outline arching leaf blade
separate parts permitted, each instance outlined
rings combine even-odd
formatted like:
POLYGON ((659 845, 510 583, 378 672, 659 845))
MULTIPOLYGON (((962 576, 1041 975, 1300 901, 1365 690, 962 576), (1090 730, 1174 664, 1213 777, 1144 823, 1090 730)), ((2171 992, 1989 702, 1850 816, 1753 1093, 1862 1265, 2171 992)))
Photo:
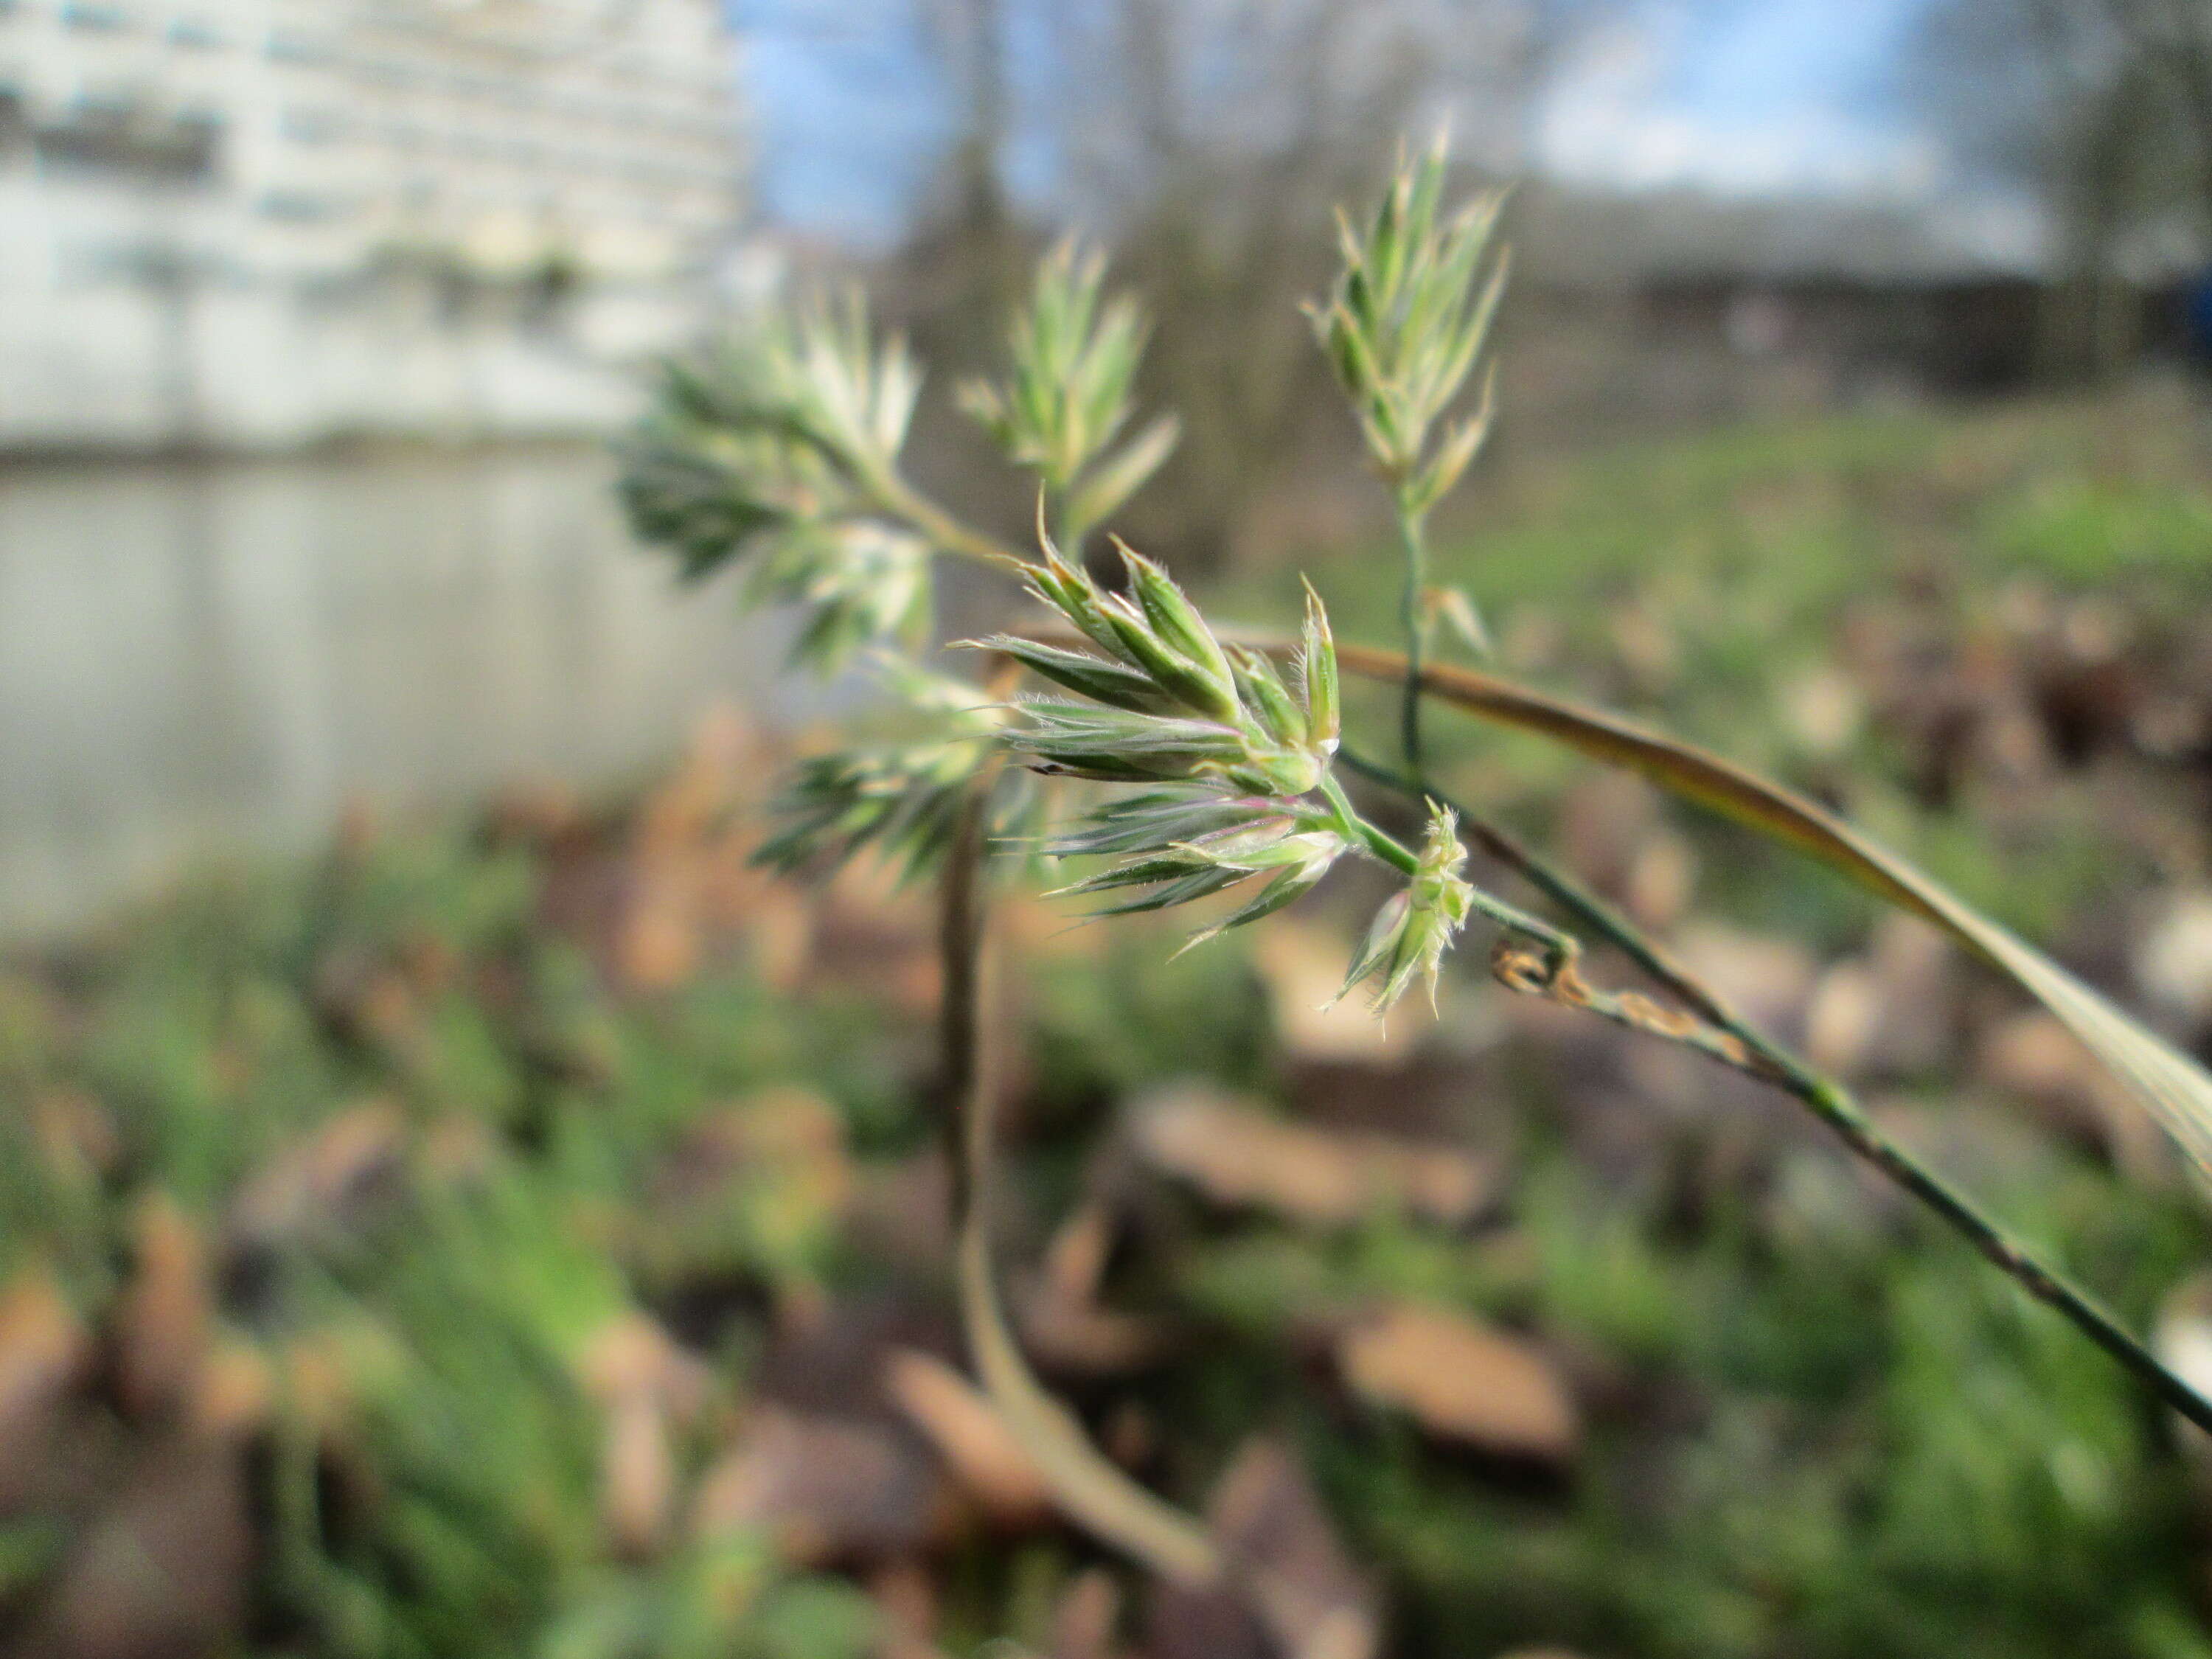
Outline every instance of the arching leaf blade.
MULTIPOLYGON (((1624 720, 1474 670, 1437 664, 1424 669, 1424 691, 1474 715, 1555 739, 1594 758, 1637 771, 1660 787, 1815 858, 1897 906, 1929 921, 2008 975, 2042 1004, 2130 1087, 2208 1180, 2212 1180, 2212 1075, 2047 957, 1977 910, 1912 865, 1802 796, 1725 759, 1624 720)), ((1340 645, 1340 667, 1366 678, 1393 682, 1402 679, 1405 659, 1395 652, 1340 645)))

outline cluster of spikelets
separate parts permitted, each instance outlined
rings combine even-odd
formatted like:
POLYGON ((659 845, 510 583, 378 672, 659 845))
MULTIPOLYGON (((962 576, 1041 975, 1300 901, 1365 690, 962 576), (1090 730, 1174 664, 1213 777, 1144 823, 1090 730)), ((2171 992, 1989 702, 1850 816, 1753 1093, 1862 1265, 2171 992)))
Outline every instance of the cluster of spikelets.
MULTIPOLYGON (((911 876, 943 859, 967 799, 982 789, 991 849, 1108 862, 1060 890, 1098 902, 1101 915, 1170 908, 1256 882, 1258 890, 1194 936, 1202 939, 1279 910, 1310 890, 1346 854, 1381 861, 1404 878, 1355 955, 1346 988, 1371 982, 1380 1008, 1427 981, 1474 908, 1508 915, 1468 883, 1452 815, 1433 807, 1421 846, 1404 847, 1357 814, 1332 773, 1340 727, 1336 662, 1325 613, 1310 590, 1302 641, 1286 662, 1220 639, 1158 565, 1123 548, 1127 593, 1109 592, 1082 567, 1083 538, 1152 476, 1177 441, 1172 415, 1132 428, 1133 391, 1147 330, 1134 305, 1104 295, 1103 260, 1066 244, 1048 255, 1009 333, 1007 372, 959 388, 957 402, 1039 485, 1041 560, 1021 559, 964 527, 906 483, 898 468, 922 377, 900 340, 875 335, 859 298, 762 324, 702 362, 670 368, 658 411, 629 447, 623 489, 634 525, 697 577, 747 556, 746 603, 795 602, 804 609, 796 655, 823 670, 871 653, 920 736, 826 755, 802 767, 781 801, 783 825, 762 857, 787 866, 875 851, 911 876), (934 557, 948 551, 1018 572, 1072 634, 1066 641, 1002 635, 979 642, 1069 694, 1017 702, 924 670, 934 557), (1057 832, 1040 832, 1035 774, 1121 787, 1057 832)), ((1343 275, 1312 317, 1376 464, 1409 525, 1457 479, 1481 442, 1488 411, 1441 427, 1480 357, 1504 278, 1502 263, 1484 270, 1498 203, 1487 198, 1449 221, 1441 214, 1446 159, 1441 148, 1400 173, 1362 232, 1345 222, 1343 275)), ((1449 617, 1455 599, 1478 631, 1465 600, 1423 592, 1430 611, 1449 617)))
POLYGON ((1328 300, 1308 308, 1319 340, 1354 410, 1371 458, 1398 495, 1400 511, 1419 517, 1450 489, 1464 472, 1486 437, 1492 403, 1487 383, 1474 413, 1448 424, 1431 443, 1437 422, 1460 395, 1481 356, 1504 288, 1509 263, 1501 256, 1486 264, 1504 198, 1495 192, 1480 196, 1449 220, 1442 216, 1449 156, 1441 138, 1419 164, 1401 167, 1362 234, 1346 217, 1338 219, 1342 270, 1328 300))
MULTIPOLYGON (((931 671, 907 659, 880 652, 870 659, 878 684, 920 733, 904 739, 836 749, 799 763, 774 804, 778 830, 755 855, 758 862, 783 871, 845 861, 866 852, 881 859, 904 880, 934 871, 952 843, 963 806, 1001 741, 1013 713, 978 684, 931 671)), ((1003 769, 988 782, 987 843, 998 851, 1035 844, 1039 829, 1040 794, 1024 773, 1003 769)))
POLYGON ((1149 331, 1137 306, 1125 297, 1103 298, 1104 258, 1070 240, 1059 246, 1041 262, 1028 306, 1017 314, 1009 334, 1010 371, 1001 381, 970 380, 958 388, 959 406, 979 422, 1013 464, 1034 472, 1044 496, 1057 505, 1060 534, 1069 546, 1079 548, 1088 531, 1119 509, 1168 458, 1178 441, 1181 424, 1174 415, 1159 416, 1115 448, 1133 411, 1132 386, 1149 331))
POLYGON ((1471 910, 1472 890, 1460 873, 1464 860, 1450 814, 1433 808, 1426 842, 1417 854, 1401 847, 1353 811, 1331 773, 1340 733, 1338 669, 1326 611, 1310 586, 1301 640, 1285 675, 1266 653, 1219 640, 1178 586, 1152 562, 1121 546, 1127 593, 1114 594, 1047 544, 1030 586, 1092 650, 1006 634, 977 642, 1080 696, 1029 698, 1003 740, 1034 771, 1142 789, 1106 802, 1043 844, 1051 857, 1115 860, 1061 892, 1106 898, 1099 915, 1165 909, 1260 879, 1258 893, 1193 935, 1192 945, 1278 911, 1309 892, 1346 853, 1377 858, 1404 872, 1407 884, 1385 905, 1353 962, 1345 988, 1375 979, 1378 1007, 1388 1008, 1418 979, 1432 988, 1443 955, 1471 910))
POLYGON ((918 647, 930 621, 932 542, 885 507, 899 489, 897 465, 921 386, 921 374, 898 338, 874 339, 863 301, 854 294, 840 305, 767 320, 701 361, 668 365, 657 412, 626 448, 621 490, 632 522, 644 538, 675 550, 686 578, 701 579, 741 554, 751 556, 747 604, 789 603, 806 607, 794 655, 817 667, 837 667, 864 646, 890 640, 918 647))

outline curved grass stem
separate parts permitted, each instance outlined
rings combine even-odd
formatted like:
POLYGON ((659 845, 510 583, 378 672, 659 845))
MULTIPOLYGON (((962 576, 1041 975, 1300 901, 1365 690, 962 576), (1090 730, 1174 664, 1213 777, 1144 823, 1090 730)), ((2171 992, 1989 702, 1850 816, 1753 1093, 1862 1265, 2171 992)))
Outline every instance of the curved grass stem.
MULTIPOLYGON (((1796 1098, 1827 1124, 1854 1153, 1945 1222, 2037 1300, 2056 1310, 2187 1420, 2212 1434, 2212 1403, 2173 1372, 2087 1292, 2027 1250, 1970 1200, 1881 1132, 1838 1081, 1823 1076, 1747 1022, 1722 995, 1628 918, 1503 830, 1433 787, 1418 764, 1395 770, 1347 749, 1337 757, 1349 771, 1419 800, 1431 799, 1459 813, 1462 833, 1480 850, 1513 870, 1590 934, 1611 943, 1707 1024, 1741 1045, 1745 1071, 1796 1098)), ((1432 688, 1419 650, 1419 526, 1408 532, 1408 653, 1401 664, 1389 664, 1385 653, 1340 647, 1340 657, 1353 672, 1384 670, 1409 690, 1412 712, 1401 708, 1401 735, 1410 760, 1421 755, 1418 703, 1432 688)), ((1006 569, 1026 563, 1003 545, 964 527, 918 496, 914 499, 957 534, 940 535, 918 518, 911 521, 948 549, 1006 569)), ((1540 728, 1559 726, 1562 719, 1540 698, 1522 695, 1540 728)), ((1285 641, 1255 637, 1253 644, 1283 654, 1292 648, 1285 641)), ((1723 1045, 1700 1045, 1721 1063, 1737 1064, 1723 1045)), ((1346 803, 1331 802, 1356 825, 1365 823, 1346 803)), ((1361 839, 1388 863, 1399 862, 1363 833, 1361 839)), ((1911 908, 1925 911, 1901 885, 1895 890, 1911 908)), ((1499 699, 1510 693, 1485 679, 1484 689, 1499 699)), ((1534 936, 1566 937, 1537 924, 1534 936)), ((1387 836, 1371 834, 1404 854, 1387 836)))
POLYGON ((984 856, 992 769, 988 768, 969 785, 943 877, 939 947, 944 975, 940 1015, 944 1094, 952 1166, 956 1268, 962 1321, 975 1370, 1006 1427, 1036 1465, 1057 1503, 1072 1521, 1170 1579, 1186 1583, 1210 1583, 1223 1571, 1220 1553, 1203 1525, 1131 1480, 1091 1444, 1076 1419, 1044 1388, 1024 1357, 999 1298, 990 1255, 996 1083, 986 1006, 991 973, 984 856))
POLYGON ((2036 1256, 1952 1184, 1881 1132, 1847 1090, 1753 1026, 1662 946, 1619 911, 1512 837, 1431 787, 1348 750, 1338 757, 1349 769, 1370 781, 1420 799, 1432 799, 1459 812, 1462 830, 1478 847, 1524 878, 1590 933, 1618 946, 1656 981, 1741 1047, 1739 1060, 1724 1044, 1698 1044, 1704 1053, 1795 1097, 1820 1119, 1858 1157, 1965 1237, 1977 1251, 2036 1299, 2058 1312, 2178 1413, 2201 1429, 2212 1433, 2212 1403, 2170 1369, 2088 1292, 2036 1256))

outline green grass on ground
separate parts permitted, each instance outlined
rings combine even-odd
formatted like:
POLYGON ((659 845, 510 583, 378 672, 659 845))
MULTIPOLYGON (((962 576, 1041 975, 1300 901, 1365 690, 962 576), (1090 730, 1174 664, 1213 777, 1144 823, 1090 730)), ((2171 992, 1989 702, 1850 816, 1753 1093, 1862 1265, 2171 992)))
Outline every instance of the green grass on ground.
MULTIPOLYGON (((13 1651, 563 1659, 829 1658, 880 1650, 899 1617, 957 1656, 1003 1638, 1054 1652, 1053 1608, 1097 1552, 1048 1523, 989 1528, 874 1390, 881 1335, 953 1352, 935 1176, 927 907, 858 888, 799 901, 744 871, 744 790, 695 767, 641 804, 604 815, 509 803, 473 826, 356 835, 314 865, 215 878, 0 976, 0 1642, 13 1651), (867 1454, 777 1478, 845 1480, 867 1500, 823 1541, 725 1520, 778 1420, 854 1424, 867 1454)), ((1255 1429, 1294 1449, 1346 1547, 1377 1580, 1392 1653, 1476 1657, 1532 1644, 1648 1659, 2202 1659, 2207 1494, 2169 1427, 2106 1358, 1932 1227, 1887 1201, 1777 1104, 1647 1074, 1616 1046, 1529 1026, 1470 976, 1450 993, 1448 1033, 1415 1060, 1325 1059, 1278 1041, 1297 1015, 1266 939, 1166 961, 1173 932, 1140 923, 1067 934, 1024 909, 1012 1137, 1021 1261, 1082 1193, 1113 1194, 1121 1229, 1103 1299, 1179 1334, 1156 1363, 1062 1379, 1093 1426, 1181 1502, 1194 1504, 1255 1429), (1450 1227, 1380 1205, 1346 1224, 1224 1212, 1179 1183, 1101 1156, 1132 1097, 1188 1076, 1245 1091, 1326 1128, 1368 1121, 1476 1143, 1505 1171, 1494 1209, 1450 1227), (1585 1431, 1561 1463, 1474 1456, 1345 1391, 1325 1363, 1330 1321, 1395 1301, 1484 1317, 1529 1339, 1572 1392, 1585 1431)), ((1638 449, 1526 482, 1444 561, 1486 603, 1513 672, 1610 700, 1822 792, 2109 980, 2106 910, 2206 872, 2205 761, 2186 733, 2212 600, 2212 534, 2201 440, 2152 406, 1859 419, 1638 449), (2061 694, 2112 660, 2124 641, 2124 705, 2080 713, 2061 694)), ((1976 1190, 2141 1327, 2207 1255, 2202 1209, 2186 1191, 2120 1175, 2094 1136, 2001 1112, 1960 1052, 2008 1010, 1968 977, 1943 981, 1954 1043, 1883 1077, 1883 1106, 1956 1151, 1976 1190)), ((1866 939, 1867 907, 1718 832, 1655 818, 1638 833, 1688 836, 1697 906, 1842 952, 1866 939)), ((1449 762, 1467 788, 1585 848, 1606 843, 1570 810, 1582 774, 1527 747, 1454 727, 1449 762)), ((1347 637, 1385 629, 1389 595, 1352 560, 1317 570, 1347 637)), ((1121 1638, 1164 1656, 1195 1639, 1117 1565, 1133 1599, 1121 1638)))

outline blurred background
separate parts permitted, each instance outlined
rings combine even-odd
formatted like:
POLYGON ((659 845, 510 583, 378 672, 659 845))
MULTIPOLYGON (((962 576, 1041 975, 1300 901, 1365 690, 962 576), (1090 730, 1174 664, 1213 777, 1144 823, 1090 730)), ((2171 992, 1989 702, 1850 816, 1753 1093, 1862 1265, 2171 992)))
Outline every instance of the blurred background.
MULTIPOLYGON (((1511 184, 1498 427, 1438 527, 1439 563, 1485 607, 1504 671, 1626 709, 1772 772, 1855 817, 2203 1055, 2212 1030, 2212 3, 2191 0, 0 0, 0 1651, 33 1655, 965 1655, 1002 1639, 1035 1654, 1310 1657, 1298 1629, 1147 1582, 1059 1526, 957 1363, 933 1112, 928 902, 864 876, 777 885, 747 865, 775 770, 850 702, 783 669, 788 629, 631 544, 612 487, 653 360, 793 295, 859 281, 930 368, 909 471, 976 521, 1018 538, 1030 500, 950 394, 1002 361, 1006 313, 1046 247, 1079 232, 1156 318, 1140 403, 1181 413, 1182 445, 1121 526, 1231 616, 1282 614, 1310 570, 1347 637, 1389 638, 1395 604, 1386 507, 1297 306, 1330 280, 1333 207, 1367 198, 1402 139, 1449 128, 1464 188, 1511 184)), ((2212 1474, 2109 1364, 1753 1091, 1463 980, 1437 1024, 1316 1016, 1365 893, 1167 965, 1173 929, 1083 929, 1019 904, 1010 1269, 1028 1345, 1114 1455, 1346 1613, 1338 1654, 2212 1656, 2212 1474)), ((1445 751, 1458 788, 1552 844, 2177 1355, 2212 1355, 2212 1237, 2146 1127, 2063 1034, 1926 937, 1778 855, 1522 743, 1457 729, 1445 751)))

